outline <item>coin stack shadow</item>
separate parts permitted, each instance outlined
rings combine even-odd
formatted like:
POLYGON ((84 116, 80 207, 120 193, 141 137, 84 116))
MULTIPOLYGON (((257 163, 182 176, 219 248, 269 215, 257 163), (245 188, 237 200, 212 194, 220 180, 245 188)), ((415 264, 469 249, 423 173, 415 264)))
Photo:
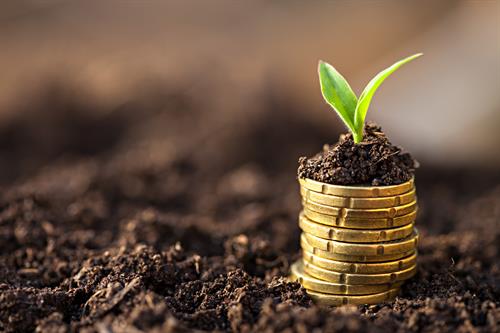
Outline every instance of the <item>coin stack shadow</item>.
POLYGON ((301 237, 302 259, 294 263, 291 268, 291 278, 300 282, 317 304, 328 305, 355 304, 374 304, 392 300, 396 297, 403 282, 415 275, 417 253, 418 233, 414 225, 418 207, 413 179, 402 184, 390 186, 340 186, 327 184, 307 179, 299 179, 303 208, 299 218, 299 225, 302 231, 301 237))

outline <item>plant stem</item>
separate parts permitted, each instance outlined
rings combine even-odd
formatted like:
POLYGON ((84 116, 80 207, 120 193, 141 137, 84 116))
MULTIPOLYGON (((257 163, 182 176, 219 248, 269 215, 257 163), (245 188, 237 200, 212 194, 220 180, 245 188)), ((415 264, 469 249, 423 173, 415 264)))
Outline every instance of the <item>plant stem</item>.
POLYGON ((353 135, 354 141, 356 144, 361 142, 363 139, 363 131, 357 132, 358 131, 354 132, 353 131, 353 135))

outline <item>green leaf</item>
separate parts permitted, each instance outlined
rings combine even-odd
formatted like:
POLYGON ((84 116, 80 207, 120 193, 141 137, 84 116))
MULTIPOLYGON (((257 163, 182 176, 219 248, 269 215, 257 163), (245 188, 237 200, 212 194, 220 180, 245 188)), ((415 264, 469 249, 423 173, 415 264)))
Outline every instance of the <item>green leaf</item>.
POLYGON ((367 85, 360 96, 355 110, 355 121, 354 119, 355 130, 358 134, 361 133, 361 140, 362 136, 366 114, 373 96, 375 92, 383 81, 395 71, 400 67, 405 64, 422 55, 422 53, 419 53, 406 58, 397 62, 391 66, 376 75, 367 85))
POLYGON ((355 130, 354 123, 354 118, 357 101, 357 98, 346 80, 334 67, 327 63, 319 60, 318 70, 322 94, 325 100, 337 113, 351 131, 355 130))

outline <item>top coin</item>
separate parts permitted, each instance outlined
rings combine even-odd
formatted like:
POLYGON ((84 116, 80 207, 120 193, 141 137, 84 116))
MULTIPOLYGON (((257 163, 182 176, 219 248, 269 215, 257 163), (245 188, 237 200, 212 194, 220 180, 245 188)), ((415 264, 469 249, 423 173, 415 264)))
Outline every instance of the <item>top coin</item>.
POLYGON ((410 180, 402 184, 386 186, 365 186, 359 185, 353 186, 333 185, 324 183, 309 179, 300 178, 299 182, 303 187, 315 192, 331 195, 349 197, 361 197, 372 198, 398 195, 406 193, 413 189, 414 185, 414 179, 413 176, 410 180))
POLYGON ((398 206, 410 203, 416 200, 415 192, 415 188, 413 188, 409 191, 400 195, 382 197, 372 198, 364 198, 348 197, 328 195, 309 190, 305 187, 301 187, 301 195, 305 201, 312 201, 321 204, 336 207, 341 207, 359 209, 364 209, 387 208, 398 206))

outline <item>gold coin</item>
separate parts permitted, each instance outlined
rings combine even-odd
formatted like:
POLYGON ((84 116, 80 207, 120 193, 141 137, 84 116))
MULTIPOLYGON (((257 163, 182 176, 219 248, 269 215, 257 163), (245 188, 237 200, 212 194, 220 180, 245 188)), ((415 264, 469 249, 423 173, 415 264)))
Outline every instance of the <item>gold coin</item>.
POLYGON ((393 301, 399 292, 399 288, 394 288, 387 291, 370 295, 356 296, 333 295, 307 290, 307 292, 311 298, 317 305, 326 306, 337 306, 349 304, 359 305, 366 304, 375 304, 393 301))
POLYGON ((302 286, 308 290, 329 294, 346 295, 365 295, 383 292, 400 286, 401 282, 372 285, 353 285, 333 283, 315 278, 305 273, 303 269, 303 262, 300 260, 291 265, 290 279, 293 281, 298 281, 302 286))
POLYGON ((349 255, 374 256, 388 254, 399 254, 411 251, 416 249, 418 242, 418 232, 415 227, 413 234, 406 238, 398 240, 373 244, 369 243, 352 243, 342 242, 320 238, 310 234, 304 233, 308 243, 314 247, 328 252, 349 255))
POLYGON ((415 201, 416 197, 414 188, 408 192, 403 194, 389 197, 367 198, 345 197, 329 195, 324 194, 312 191, 304 187, 301 187, 301 194, 304 200, 313 202, 329 206, 362 209, 388 208, 403 205, 415 201))
POLYGON ((311 221, 301 213, 299 216, 299 225, 300 229, 307 233, 321 238, 345 242, 362 243, 375 243, 400 239, 408 237, 413 231, 413 223, 400 227, 388 229, 382 229, 364 230, 340 228, 328 226, 311 221))
POLYGON ((356 255, 349 255, 327 252, 314 247, 308 243, 304 233, 302 233, 301 236, 301 241, 300 239, 302 249, 324 259, 328 259, 351 263, 353 262, 358 263, 366 263, 383 262, 396 260, 407 257, 415 253, 415 249, 404 253, 387 255, 366 256, 356 255))
POLYGON ((304 206, 303 214, 310 220, 321 224, 338 227, 354 229, 379 229, 399 227, 410 224, 416 220, 417 215, 417 211, 416 209, 408 214, 396 217, 384 218, 378 218, 374 219, 370 218, 351 218, 340 216, 335 216, 319 213, 311 210, 304 206))
POLYGON ((417 206, 417 202, 415 201, 404 205, 388 208, 366 209, 362 209, 342 208, 323 205, 311 201, 303 200, 303 205, 306 209, 326 215, 343 217, 344 218, 392 218, 408 214, 416 210, 417 206))
POLYGON ((317 266, 329 270, 342 273, 361 274, 370 274, 389 273, 404 270, 413 266, 416 264, 417 253, 416 252, 404 258, 396 260, 377 263, 369 263, 347 262, 323 258, 312 253, 303 248, 302 252, 303 258, 317 266))
POLYGON ((329 282, 353 285, 372 285, 388 283, 393 283, 406 280, 414 276, 416 272, 416 264, 404 270, 390 273, 368 274, 360 274, 342 273, 336 272, 319 267, 307 261, 307 257, 304 257, 303 267, 304 273, 321 280, 324 280, 329 282))
POLYGON ((359 197, 374 198, 379 197, 400 195, 409 191, 414 187, 414 180, 413 178, 406 182, 401 184, 388 186, 347 186, 327 184, 309 179, 300 178, 299 181, 300 185, 312 191, 325 194, 346 197, 359 197))

